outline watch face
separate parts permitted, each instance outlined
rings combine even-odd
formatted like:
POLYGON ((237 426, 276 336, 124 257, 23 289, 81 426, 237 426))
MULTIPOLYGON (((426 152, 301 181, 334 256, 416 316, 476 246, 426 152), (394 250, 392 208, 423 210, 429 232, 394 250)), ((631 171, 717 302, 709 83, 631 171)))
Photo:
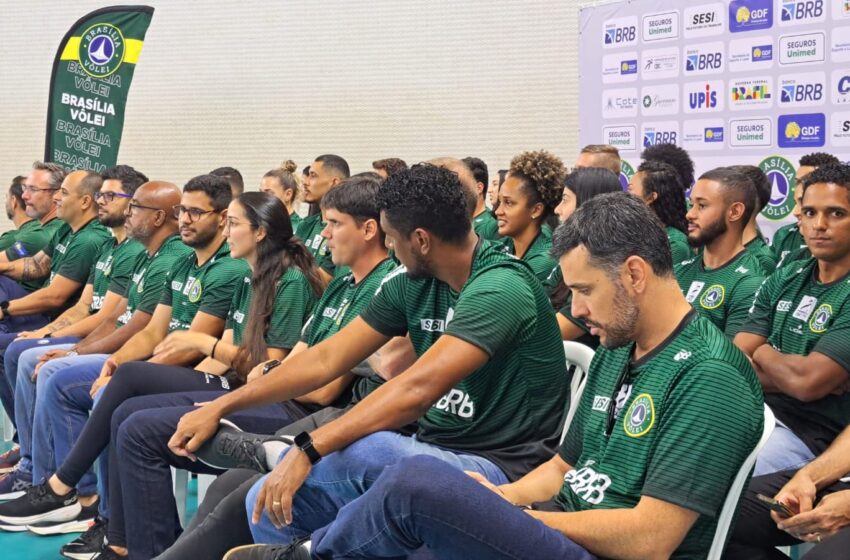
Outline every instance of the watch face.
POLYGON ((272 369, 280 365, 280 361, 278 360, 273 360, 269 362, 263 367, 263 374, 267 373, 272 369))
POLYGON ((302 447, 310 442, 311 438, 308 432, 304 431, 306 432, 302 432, 295 436, 294 440, 295 446, 302 447))

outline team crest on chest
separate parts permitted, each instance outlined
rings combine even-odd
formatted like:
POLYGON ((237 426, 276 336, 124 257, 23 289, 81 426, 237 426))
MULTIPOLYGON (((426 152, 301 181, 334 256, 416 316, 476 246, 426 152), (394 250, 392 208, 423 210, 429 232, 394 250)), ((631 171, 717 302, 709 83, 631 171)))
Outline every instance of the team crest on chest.
POLYGON ((812 332, 819 334, 825 332, 832 315, 832 309, 831 305, 824 303, 817 308, 809 322, 809 327, 812 332))
POLYGON ((191 303, 197 303, 201 298, 202 291, 202 287, 201 283, 199 279, 194 279, 188 287, 187 293, 188 301, 191 303))
POLYGON ((647 393, 642 393, 636 397, 627 410, 624 419, 624 430, 627 436, 636 438, 645 435, 650 431, 654 424, 655 416, 654 403, 651 396, 647 393))
POLYGON ((725 295, 725 290, 724 286, 717 284, 711 286, 704 292, 700 298, 700 305, 705 309, 716 309, 723 303, 725 295))

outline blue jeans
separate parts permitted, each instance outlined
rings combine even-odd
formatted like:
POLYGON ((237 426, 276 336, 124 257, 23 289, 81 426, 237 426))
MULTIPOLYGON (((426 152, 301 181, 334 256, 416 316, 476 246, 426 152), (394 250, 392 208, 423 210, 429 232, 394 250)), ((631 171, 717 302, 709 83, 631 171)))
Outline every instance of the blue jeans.
MULTIPOLYGON (((90 395, 91 386, 97 378, 108 355, 104 354, 94 354, 62 358, 50 362, 43 367, 39 376, 47 372, 48 378, 39 390, 43 396, 44 418, 37 416, 33 427, 33 440, 40 439, 49 433, 52 438, 52 455, 37 447, 33 447, 33 476, 35 481, 46 478, 57 471, 73 448, 87 421, 94 403, 90 395)), ((97 479, 89 466, 88 470, 71 486, 75 486, 82 496, 97 494, 97 479)))
POLYGON ((384 470, 378 479, 362 496, 341 508, 335 520, 312 533, 312 554, 316 558, 404 558, 424 546, 436 557, 442 560, 543 558, 565 560, 593 560, 593 555, 558 531, 547 526, 511 504, 450 464, 431 456, 417 456, 404 459, 384 470))
MULTIPOLYGON (((405 458, 417 455, 430 455, 457 469, 478 472, 495 484, 507 483, 506 475, 493 463, 482 457, 442 448, 418 441, 413 437, 404 436, 393 432, 377 432, 362 439, 337 452, 330 454, 314 466, 310 474, 293 498, 293 523, 281 529, 276 529, 264 512, 259 524, 250 526, 256 543, 287 543, 298 537, 303 537, 332 522, 341 508, 363 495, 378 478, 386 467, 396 464, 405 458)), ((267 477, 263 476, 253 487, 245 500, 249 519, 258 494, 267 477)))
POLYGON ((752 477, 761 476, 787 470, 797 470, 812 461, 816 457, 805 443, 798 437, 781 421, 777 420, 775 428, 765 445, 759 452, 752 477))
POLYGON ((4 359, 9 379, 15 371, 15 423, 17 427, 21 450, 21 460, 18 468, 32 475, 32 451, 33 447, 52 451, 52 442, 49 436, 49 431, 43 434, 43 438, 37 441, 33 440, 33 424, 39 402, 40 391, 37 391, 37 384, 42 386, 52 371, 38 377, 36 382, 31 379, 36 365, 43 354, 49 350, 68 349, 79 339, 75 337, 60 337, 56 339, 36 339, 16 340, 7 348, 4 359))

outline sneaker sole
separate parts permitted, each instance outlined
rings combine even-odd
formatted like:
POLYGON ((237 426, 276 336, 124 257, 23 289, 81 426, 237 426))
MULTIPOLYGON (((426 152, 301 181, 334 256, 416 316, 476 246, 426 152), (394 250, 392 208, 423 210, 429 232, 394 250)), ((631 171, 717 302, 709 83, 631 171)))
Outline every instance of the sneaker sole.
POLYGON ((0 522, 12 525, 19 525, 24 526, 42 522, 52 521, 60 523, 74 520, 80 513, 82 509, 78 502, 74 504, 56 509, 46 513, 25 517, 20 517, 0 516, 0 522))
POLYGON ((60 551, 60 553, 63 557, 68 558, 74 560, 93 560, 100 552, 90 553, 77 553, 60 551))
POLYGON ((93 518, 85 520, 73 520, 66 523, 54 524, 48 526, 28 525, 25 528, 32 533, 45 536, 50 535, 76 533, 81 533, 86 531, 91 525, 93 518))
POLYGON ((8 532, 21 532, 26 531, 26 526, 0 524, 0 530, 8 532))
POLYGON ((0 467, 0 474, 6 474, 13 471, 15 468, 15 466, 7 466, 5 467, 0 467))
POLYGON ((15 492, 12 492, 4 494, 0 494, 0 501, 7 501, 14 500, 24 495, 25 495, 25 491, 19 491, 15 492))

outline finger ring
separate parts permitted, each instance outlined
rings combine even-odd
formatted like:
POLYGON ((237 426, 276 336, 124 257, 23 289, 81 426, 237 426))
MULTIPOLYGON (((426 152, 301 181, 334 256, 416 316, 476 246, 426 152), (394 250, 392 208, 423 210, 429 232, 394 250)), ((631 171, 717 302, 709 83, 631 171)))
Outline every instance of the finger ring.
POLYGON ((821 543, 822 539, 822 538, 820 534, 818 534, 816 540, 817 543, 821 543))
POLYGON ((276 506, 278 506, 282 504, 278 501, 273 501, 273 505, 276 506))

